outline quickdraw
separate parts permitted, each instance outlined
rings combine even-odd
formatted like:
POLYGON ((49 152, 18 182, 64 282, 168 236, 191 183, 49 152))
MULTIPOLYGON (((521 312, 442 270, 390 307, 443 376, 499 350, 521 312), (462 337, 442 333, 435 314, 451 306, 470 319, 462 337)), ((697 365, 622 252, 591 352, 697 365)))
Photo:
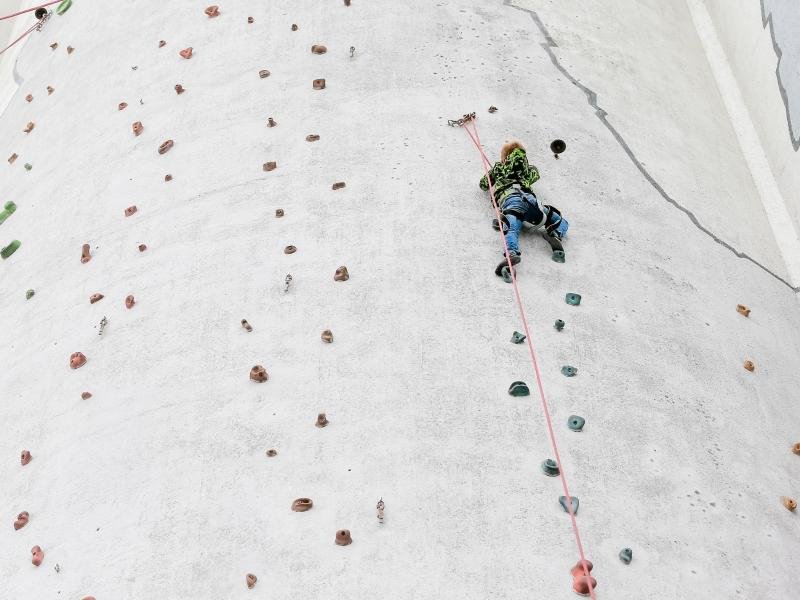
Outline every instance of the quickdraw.
POLYGON ((447 124, 452 127, 460 127, 469 122, 475 119, 476 115, 475 111, 463 115, 460 119, 452 120, 448 120, 447 124))

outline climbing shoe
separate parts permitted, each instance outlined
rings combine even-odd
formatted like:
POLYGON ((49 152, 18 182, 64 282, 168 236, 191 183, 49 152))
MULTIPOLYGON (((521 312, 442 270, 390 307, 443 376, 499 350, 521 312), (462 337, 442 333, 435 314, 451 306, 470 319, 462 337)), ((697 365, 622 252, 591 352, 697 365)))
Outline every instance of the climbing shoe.
MULTIPOLYGON (((495 270, 495 274, 498 276, 502 276, 502 269, 508 266, 508 262, 504 256, 503 260, 499 263, 495 270)), ((521 256, 514 252, 509 252, 510 260, 511 264, 515 265, 519 264, 521 260, 521 256)))

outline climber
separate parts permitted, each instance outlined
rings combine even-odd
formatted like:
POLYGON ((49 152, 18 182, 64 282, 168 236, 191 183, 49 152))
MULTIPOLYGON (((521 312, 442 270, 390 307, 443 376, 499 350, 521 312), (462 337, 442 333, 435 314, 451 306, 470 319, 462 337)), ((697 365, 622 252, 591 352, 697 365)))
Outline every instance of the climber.
MULTIPOLYGON (((518 243, 519 236, 523 223, 527 222, 532 225, 536 231, 540 231, 553 250, 563 254, 562 237, 567 233, 568 223, 561 215, 560 211, 553 206, 543 205, 533 192, 532 186, 540 177, 537 168, 529 165, 524 147, 517 141, 510 141, 503 145, 499 162, 495 163, 488 174, 494 187, 494 198, 502 215, 502 225, 511 264, 515 265, 522 261, 518 243)), ((496 275, 502 275, 502 269, 509 264, 505 257, 495 270, 496 275)), ((489 190, 489 181, 486 175, 480 180, 480 189, 489 190)), ((499 231, 500 225, 495 218, 493 225, 499 231)))

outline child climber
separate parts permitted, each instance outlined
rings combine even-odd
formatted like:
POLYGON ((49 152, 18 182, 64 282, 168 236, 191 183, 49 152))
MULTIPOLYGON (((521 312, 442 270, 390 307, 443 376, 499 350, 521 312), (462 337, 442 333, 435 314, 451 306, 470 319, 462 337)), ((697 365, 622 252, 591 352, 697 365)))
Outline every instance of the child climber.
MULTIPOLYGON (((543 205, 533 192, 532 186, 540 177, 537 169, 529 165, 524 147, 517 141, 511 141, 503 145, 499 162, 495 163, 488 175, 494 187, 494 198, 502 215, 502 225, 511 264, 520 264, 521 256, 518 241, 523 222, 531 223, 536 231, 541 231, 543 236, 550 244, 554 251, 553 258, 563 263, 563 248, 561 240, 568 230, 568 223, 556 208, 548 205, 543 205)), ((480 182, 480 188, 486 191, 490 189, 489 181, 485 175, 480 182)), ((502 273, 502 269, 509 264, 505 258, 494 271, 499 277, 502 273)), ((500 224, 495 224, 495 228, 499 229, 500 224)))

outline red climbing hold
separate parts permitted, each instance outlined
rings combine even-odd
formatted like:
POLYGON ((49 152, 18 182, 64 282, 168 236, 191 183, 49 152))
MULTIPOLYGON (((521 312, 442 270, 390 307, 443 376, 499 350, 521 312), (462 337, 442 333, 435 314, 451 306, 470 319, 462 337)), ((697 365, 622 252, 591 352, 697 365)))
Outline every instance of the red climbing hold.
POLYGON ((124 213, 126 217, 132 216, 134 214, 138 211, 137 207, 133 205, 125 209, 124 213))
POLYGON ((143 124, 139 121, 132 123, 132 128, 134 135, 138 137, 143 131, 143 124))
POLYGON ((24 512, 19 513, 17 518, 14 522, 14 530, 18 530, 28 524, 29 518, 29 513, 26 511, 22 511, 24 512))
POLYGON ((189 48, 184 49, 179 52, 180 56, 184 58, 185 59, 189 59, 191 58, 193 53, 193 48, 191 47, 187 47, 189 48))
POLYGON ((204 12, 209 18, 213 18, 219 16, 219 7, 216 5, 212 5, 207 8, 206 8, 204 12))
POLYGON ((125 305, 127 309, 131 309, 135 304, 135 299, 133 295, 128 295, 125 300, 125 305))
POLYGON ((140 252, 144 252, 147 248, 148 247, 144 244, 140 244, 138 245, 138 249, 140 252))
POLYGON ((161 155, 165 154, 168 151, 174 146, 174 142, 171 139, 164 142, 160 145, 158 149, 158 153, 161 155))
POLYGON ((246 577, 246 582, 248 589, 253 589, 257 581, 257 577, 253 574, 247 574, 246 577))
POLYGON ((92 257, 90 253, 90 244, 83 244, 82 248, 82 252, 80 261, 84 264, 90 261, 92 257))
POLYGON ((583 562, 579 561, 571 568, 570 573, 574 578, 585 575, 586 571, 591 572, 593 568, 592 562, 586 559, 586 569, 584 570, 583 562))
POLYGON ((31 562, 35 566, 40 566, 43 561, 44 555, 43 551, 38 545, 31 548, 32 558, 31 562))
POLYGON ((29 450, 23 450, 20 455, 21 461, 21 466, 25 466, 30 463, 31 459, 32 461, 32 456, 29 450))
POLYGON ((312 84, 314 90, 320 90, 325 89, 326 85, 326 82, 324 78, 322 79, 315 79, 312 84))
POLYGON ((573 582, 573 590, 578 594, 582 596, 589 596, 592 590, 596 588, 597 582, 595 578, 590 576, 588 577, 584 576, 576 577, 573 582))
POLYGON ((104 298, 104 295, 99 293, 95 293, 90 296, 90 304, 93 304, 104 298))
POLYGON ((69 364, 71 369, 77 369, 83 366, 87 361, 86 357, 83 353, 79 352, 75 352, 70 356, 70 360, 69 364))

